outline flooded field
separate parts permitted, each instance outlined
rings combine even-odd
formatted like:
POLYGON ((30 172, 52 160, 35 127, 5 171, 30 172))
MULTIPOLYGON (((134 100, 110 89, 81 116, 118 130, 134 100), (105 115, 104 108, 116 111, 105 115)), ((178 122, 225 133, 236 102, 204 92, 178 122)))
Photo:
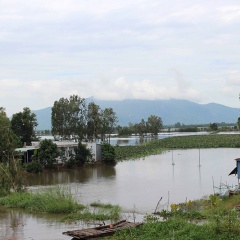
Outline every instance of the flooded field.
MULTIPOLYGON (((123 218, 132 220, 133 212, 139 213, 138 220, 147 213, 153 212, 160 198, 163 197, 159 208, 167 208, 168 204, 183 202, 190 199, 197 199, 213 193, 219 190, 218 188, 222 183, 233 186, 237 184, 237 179, 235 175, 227 176, 236 165, 234 159, 240 156, 240 149, 193 149, 191 150, 175 150, 166 152, 160 155, 150 156, 145 158, 132 161, 125 161, 118 163, 115 167, 109 166, 87 167, 78 169, 74 169, 35 175, 27 180, 28 188, 33 190, 59 184, 70 187, 73 194, 81 203, 87 204, 96 201, 121 205, 124 210, 123 218)), ((83 227, 83 223, 79 222, 68 224, 60 222, 56 216, 40 214, 34 215, 18 210, 0 208, 0 240, 10 239, 21 240, 25 239, 44 240, 71 239, 71 237, 63 236, 61 232, 83 227)))

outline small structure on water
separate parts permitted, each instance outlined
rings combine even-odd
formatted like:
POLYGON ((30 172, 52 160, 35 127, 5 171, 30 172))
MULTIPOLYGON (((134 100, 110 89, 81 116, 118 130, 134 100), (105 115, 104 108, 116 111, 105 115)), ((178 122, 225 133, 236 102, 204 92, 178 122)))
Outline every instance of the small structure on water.
POLYGON ((236 158, 235 161, 236 159, 236 167, 228 174, 230 175, 234 174, 237 175, 238 181, 238 187, 237 191, 239 194, 240 188, 240 158, 236 158))

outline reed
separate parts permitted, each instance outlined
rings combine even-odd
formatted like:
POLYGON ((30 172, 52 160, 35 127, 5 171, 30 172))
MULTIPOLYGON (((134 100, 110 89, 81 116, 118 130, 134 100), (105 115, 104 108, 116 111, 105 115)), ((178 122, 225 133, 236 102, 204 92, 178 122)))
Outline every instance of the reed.
POLYGON ((85 207, 79 203, 73 198, 71 193, 67 189, 59 187, 49 188, 44 190, 35 192, 31 192, 13 193, 7 196, 0 198, 0 204, 10 208, 22 208, 27 210, 30 212, 34 212, 57 213, 68 213, 76 211, 85 207))

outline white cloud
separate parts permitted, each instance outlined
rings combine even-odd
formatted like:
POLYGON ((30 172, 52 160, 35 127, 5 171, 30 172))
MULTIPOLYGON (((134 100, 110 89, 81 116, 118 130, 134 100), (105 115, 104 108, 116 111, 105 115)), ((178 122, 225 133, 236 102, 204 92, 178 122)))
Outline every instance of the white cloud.
POLYGON ((240 38, 239 28, 240 12, 240 3, 236 0, 227 1, 221 0, 205 1, 196 1, 138 0, 124 1, 96 0, 84 1, 71 0, 55 1, 37 0, 33 3, 26 0, 21 1, 14 0, 10 1, 0 1, 0 105, 6 107, 8 112, 16 112, 28 105, 32 109, 37 109, 53 105, 54 101, 62 97, 67 97, 71 94, 77 94, 82 97, 94 96, 95 98, 108 99, 142 98, 147 99, 182 98, 202 103, 217 102, 231 106, 238 106, 238 97, 240 50, 239 42, 240 38))

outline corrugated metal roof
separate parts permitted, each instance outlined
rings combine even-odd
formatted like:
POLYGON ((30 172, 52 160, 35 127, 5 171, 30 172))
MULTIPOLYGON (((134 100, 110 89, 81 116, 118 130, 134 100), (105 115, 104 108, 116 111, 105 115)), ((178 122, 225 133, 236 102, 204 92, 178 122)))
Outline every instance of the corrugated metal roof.
POLYGON ((25 152, 29 150, 34 150, 39 148, 34 147, 30 147, 32 148, 28 147, 26 148, 16 148, 15 151, 18 152, 25 152))

